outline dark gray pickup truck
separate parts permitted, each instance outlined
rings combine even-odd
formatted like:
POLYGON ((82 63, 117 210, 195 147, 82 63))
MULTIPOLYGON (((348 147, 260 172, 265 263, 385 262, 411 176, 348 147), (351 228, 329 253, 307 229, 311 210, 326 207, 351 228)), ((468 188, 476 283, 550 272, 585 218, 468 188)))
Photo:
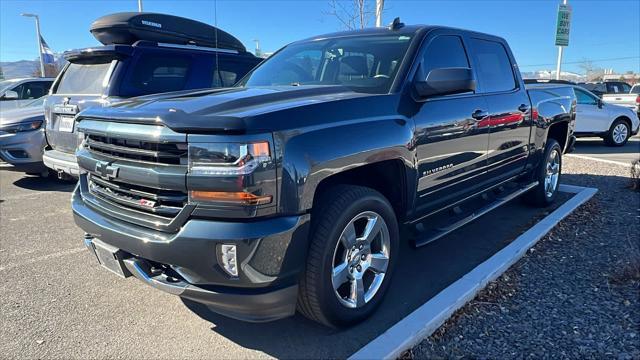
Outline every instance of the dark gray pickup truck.
POLYGON ((330 326, 347 326, 370 316, 387 291, 395 265, 403 260, 399 255, 399 241, 411 241, 417 246, 429 243, 521 194, 534 204, 546 206, 557 196, 563 153, 572 146, 576 102, 572 88, 561 85, 538 85, 526 90, 510 48, 502 38, 470 31, 434 26, 405 26, 397 21, 388 28, 329 34, 289 44, 264 62, 232 88, 169 94, 128 100, 111 107, 86 109, 77 117, 77 128, 84 138, 76 154, 82 174, 71 201, 76 222, 86 233, 85 243, 103 266, 122 277, 135 276, 155 288, 201 303, 222 314, 247 321, 268 321, 292 315, 297 309, 307 317, 330 326), (406 227, 411 237, 400 239, 399 228, 406 227))

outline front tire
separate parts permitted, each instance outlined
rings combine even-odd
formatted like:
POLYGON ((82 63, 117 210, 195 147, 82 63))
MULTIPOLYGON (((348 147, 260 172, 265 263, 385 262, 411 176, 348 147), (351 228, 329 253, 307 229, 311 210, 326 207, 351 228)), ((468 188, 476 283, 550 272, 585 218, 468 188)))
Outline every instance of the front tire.
POLYGON ((340 185, 327 190, 322 194, 323 200, 312 213, 311 242, 305 272, 300 282, 298 302, 298 308, 301 313, 310 319, 331 327, 342 327, 351 325, 366 319, 380 303, 388 287, 398 254, 399 232, 395 214, 387 199, 377 191, 362 186, 340 185))
POLYGON ((545 147, 543 159, 538 167, 534 171, 534 180, 538 180, 538 185, 534 188, 526 195, 525 200, 532 205, 540 207, 545 207, 551 204, 556 198, 560 181, 562 165, 562 149, 559 144, 555 139, 549 138, 545 147))
POLYGON ((625 145, 629 138, 631 133, 630 125, 625 121, 621 119, 618 119, 612 124, 610 129, 604 138, 605 144, 609 146, 613 146, 617 147, 625 145))

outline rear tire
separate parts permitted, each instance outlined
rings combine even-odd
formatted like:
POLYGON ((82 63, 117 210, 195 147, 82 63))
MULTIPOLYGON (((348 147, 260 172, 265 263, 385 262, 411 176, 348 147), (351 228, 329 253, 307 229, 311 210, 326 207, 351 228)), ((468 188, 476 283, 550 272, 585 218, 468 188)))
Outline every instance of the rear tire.
POLYGON ((613 122, 610 129, 604 138, 605 145, 617 147, 625 145, 629 138, 631 134, 631 130, 629 124, 625 121, 621 119, 618 119, 613 122))
POLYGON ((331 327, 342 327, 354 324, 368 318, 380 303, 389 285, 398 254, 399 234, 398 225, 394 211, 387 199, 377 191, 366 187, 346 185, 339 185, 329 189, 322 194, 323 199, 312 213, 312 227, 310 237, 310 247, 305 270, 300 282, 298 300, 298 309, 305 317, 331 327))
POLYGON ((539 165, 534 171, 534 180, 538 180, 538 185, 525 195, 525 199, 529 204, 540 207, 545 207, 551 204, 556 198, 560 182, 562 166, 562 150, 558 142, 554 139, 550 138, 547 142, 542 160, 539 165))

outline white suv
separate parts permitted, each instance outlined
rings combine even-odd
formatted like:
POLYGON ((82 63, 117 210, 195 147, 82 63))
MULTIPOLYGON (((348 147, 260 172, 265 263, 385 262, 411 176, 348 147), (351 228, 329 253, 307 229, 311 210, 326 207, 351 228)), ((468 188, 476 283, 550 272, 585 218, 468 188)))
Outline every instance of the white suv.
POLYGON ((603 138, 605 143, 610 146, 622 146, 626 143, 630 136, 637 134, 640 126, 640 121, 637 114, 632 109, 603 102, 598 96, 579 86, 574 86, 574 91, 577 98, 577 107, 575 135, 578 137, 593 136, 598 136, 603 138))

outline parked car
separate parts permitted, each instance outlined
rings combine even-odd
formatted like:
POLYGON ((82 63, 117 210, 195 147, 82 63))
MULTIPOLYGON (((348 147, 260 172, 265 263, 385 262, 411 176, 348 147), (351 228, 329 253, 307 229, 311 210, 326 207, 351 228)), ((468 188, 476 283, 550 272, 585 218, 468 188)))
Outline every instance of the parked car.
POLYGON ((20 107, 32 102, 35 99, 40 98, 48 94, 50 88, 54 80, 53 78, 22 78, 18 79, 12 79, 0 81, 0 112, 20 107))
POLYGON ((44 112, 43 108, 44 96, 21 107, 0 112, 0 159, 12 165, 9 169, 26 173, 32 175, 48 175, 48 170, 44 165, 42 161, 42 154, 45 143, 44 131, 43 127, 44 119, 44 112))
POLYGON ((536 85, 526 89, 506 40, 495 36, 439 26, 405 26, 397 20, 389 27, 322 35, 287 45, 248 74, 234 88, 133 99, 108 107, 92 107, 77 115, 77 127, 83 136, 77 155, 82 176, 71 200, 75 221, 86 232, 85 243, 104 267, 122 277, 135 276, 153 287, 201 303, 226 316, 249 321, 268 321, 292 315, 297 309, 312 320, 331 326, 346 326, 369 317, 386 293, 399 257, 400 227, 406 228, 416 246, 428 244, 521 194, 540 207, 552 203, 557 195, 564 151, 572 146, 576 100, 572 87, 560 84, 536 85))
POLYGON ((78 146, 80 137, 74 126, 74 117, 84 109, 95 106, 104 107, 131 97, 180 90, 231 86, 262 60, 247 51, 239 40, 219 29, 193 20, 168 15, 148 13, 116 13, 96 20, 92 26, 92 32, 97 39, 103 42, 104 46, 65 52, 64 57, 69 63, 62 71, 52 88, 51 94, 45 102, 47 148, 43 157, 45 165, 58 173, 60 177, 78 176, 78 168, 74 152, 78 146), (217 37, 218 48, 211 47, 217 37))
POLYGON ((640 95, 637 95, 631 92, 631 86, 624 82, 606 81, 608 82, 590 83, 578 84, 582 87, 597 95, 604 101, 611 104, 623 106, 631 109, 638 114, 640 114, 640 95))
POLYGON ((607 103, 592 93, 583 88, 576 86, 574 89, 577 99, 577 104, 576 126, 575 133, 577 137, 594 136, 602 137, 606 145, 615 146, 623 146, 631 136, 637 134, 640 127, 640 121, 636 112, 628 108, 607 103))

